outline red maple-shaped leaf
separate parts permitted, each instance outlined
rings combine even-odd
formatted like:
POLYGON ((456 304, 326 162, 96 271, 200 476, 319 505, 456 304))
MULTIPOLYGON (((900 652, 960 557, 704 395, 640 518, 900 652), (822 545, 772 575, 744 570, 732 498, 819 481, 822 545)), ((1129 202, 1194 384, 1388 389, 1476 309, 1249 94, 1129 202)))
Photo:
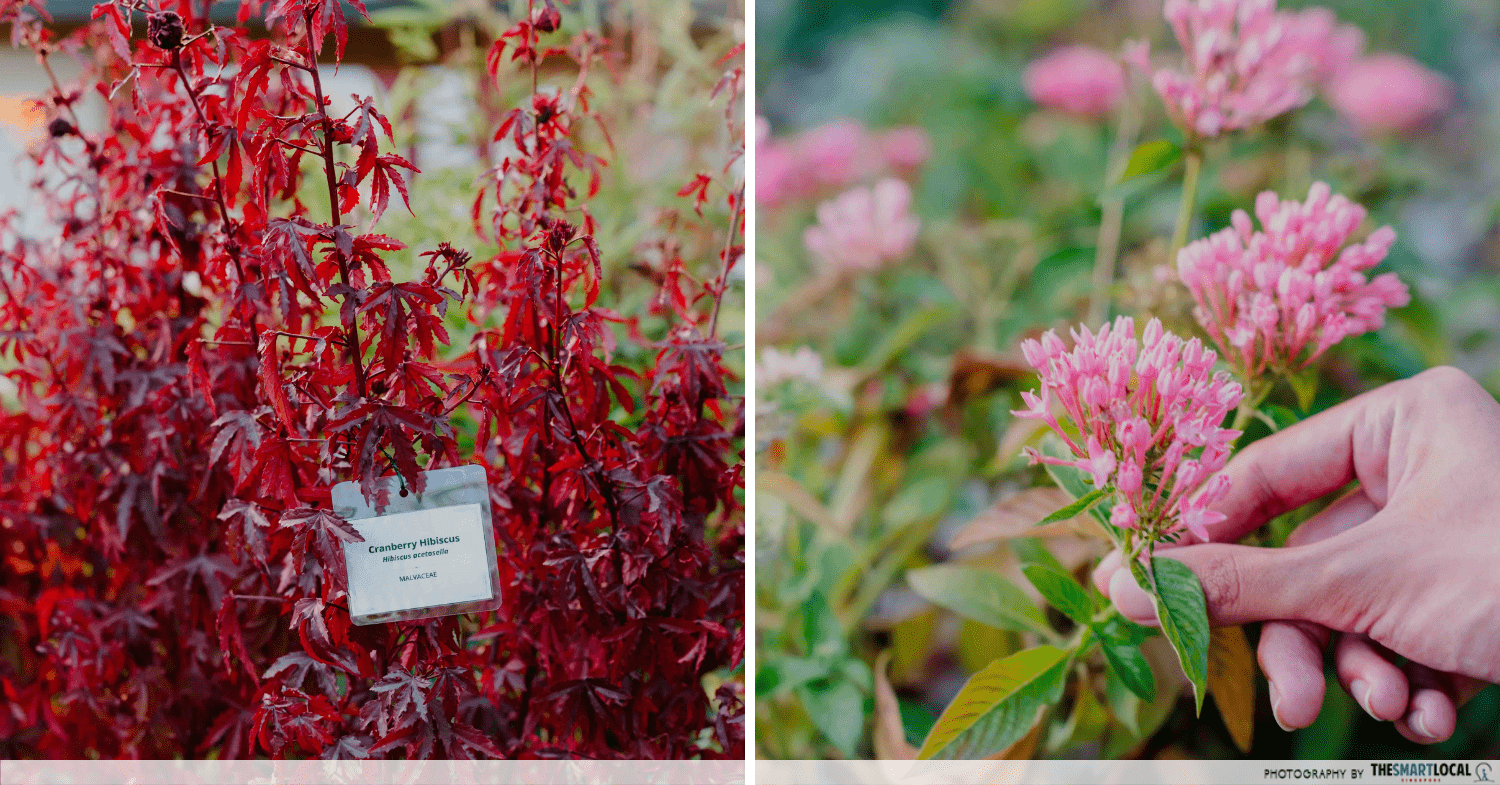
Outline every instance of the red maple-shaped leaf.
POLYGON ((333 729, 339 726, 338 712, 327 699, 320 695, 310 697, 298 690, 279 686, 263 694, 251 726, 251 737, 264 749, 275 757, 282 758, 291 746, 305 753, 319 753, 334 737, 333 729))
POLYGON ((253 683, 258 687, 260 683, 260 678, 244 642, 238 614, 236 597, 230 593, 221 605, 217 615, 218 639, 226 670, 234 670, 231 655, 238 658, 253 683))
POLYGON ((363 536, 349 523, 331 511, 306 507, 301 507, 282 513, 279 524, 282 529, 290 529, 293 533, 290 553, 295 560, 296 570, 305 570, 309 555, 320 564, 327 575, 333 577, 333 585, 342 591, 347 585, 343 548, 344 543, 364 542, 363 536))

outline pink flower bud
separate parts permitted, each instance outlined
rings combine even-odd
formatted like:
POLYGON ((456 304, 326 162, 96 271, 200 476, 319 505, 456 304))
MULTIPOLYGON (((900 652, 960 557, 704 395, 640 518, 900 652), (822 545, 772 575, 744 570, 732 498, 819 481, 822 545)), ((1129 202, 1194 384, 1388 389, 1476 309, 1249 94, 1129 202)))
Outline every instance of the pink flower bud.
POLYGON ((1125 460, 1120 463, 1116 477, 1116 486, 1120 491, 1128 496, 1134 497, 1141 491, 1143 479, 1143 470, 1141 464, 1133 460, 1125 460))

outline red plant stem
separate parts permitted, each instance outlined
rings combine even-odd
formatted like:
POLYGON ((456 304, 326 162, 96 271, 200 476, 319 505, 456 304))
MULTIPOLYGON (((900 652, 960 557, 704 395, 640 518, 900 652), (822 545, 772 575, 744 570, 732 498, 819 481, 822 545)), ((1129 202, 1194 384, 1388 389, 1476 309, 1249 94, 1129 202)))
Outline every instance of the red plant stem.
MULTIPOLYGON (((306 68, 313 83, 318 111, 322 117, 323 147, 321 154, 323 160, 333 225, 338 226, 342 221, 335 173, 334 144, 332 122, 326 111, 324 94, 309 35, 307 57, 311 66, 306 68)), ((350 332, 349 351, 354 367, 357 390, 361 397, 368 397, 368 384, 362 356, 362 345, 357 324, 358 318, 357 312, 351 319, 348 328, 350 332)), ((339 266, 340 280, 346 286, 351 286, 349 261, 342 252, 335 248, 335 255, 339 266)))
MULTIPOLYGON (((550 466, 553 455, 553 437, 551 421, 551 407, 544 402, 542 411, 543 431, 547 448, 542 456, 541 501, 539 515, 544 519, 549 517, 551 476, 550 466)), ((540 153, 540 112, 533 106, 539 83, 537 53, 540 38, 534 25, 528 28, 528 42, 531 52, 529 63, 531 74, 533 105, 532 115, 533 123, 533 147, 530 153, 533 157, 540 153)), ((553 336, 547 343, 549 354, 547 362, 553 369, 554 382, 557 354, 556 325, 552 325, 553 336)), ((533 328, 539 340, 542 334, 539 315, 533 310, 533 328)), ((528 0, 527 9, 528 20, 534 18, 534 0, 528 0)))
POLYGON ((716 337, 717 325, 723 298, 728 282, 728 276, 731 271, 731 251, 738 226, 744 215, 744 190, 742 186, 735 197, 736 210, 731 220, 723 252, 723 266, 714 288, 714 302, 710 322, 709 338, 716 337))
MULTIPOLYGON (((173 50, 171 67, 177 72, 182 82, 200 123, 206 134, 210 132, 210 126, 200 104, 197 93, 193 90, 192 83, 181 62, 181 50, 173 50)), ((221 172, 216 158, 210 162, 214 176, 215 192, 213 199, 220 213, 222 227, 226 241, 232 241, 231 220, 224 193, 221 172)), ((231 242, 225 242, 229 255, 235 266, 239 281, 245 284, 245 276, 236 244, 231 242)), ((252 332, 258 332, 254 327, 252 322, 252 332)))

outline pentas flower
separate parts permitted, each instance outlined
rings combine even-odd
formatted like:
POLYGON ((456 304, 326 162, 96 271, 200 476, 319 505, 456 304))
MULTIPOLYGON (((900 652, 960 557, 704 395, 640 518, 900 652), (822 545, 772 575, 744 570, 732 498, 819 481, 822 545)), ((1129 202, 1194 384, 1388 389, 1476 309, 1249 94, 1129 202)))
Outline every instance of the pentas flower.
POLYGON ((931 142, 925 130, 914 126, 899 127, 883 131, 872 131, 856 120, 840 119, 816 126, 790 137, 776 138, 771 135, 769 123, 760 117, 757 122, 757 162, 756 166, 757 202, 773 206, 818 195, 866 181, 884 172, 908 173, 921 167, 931 155, 931 142))
POLYGON ((1262 229, 1255 232, 1250 217, 1241 209, 1232 214, 1231 227, 1185 246, 1177 258, 1177 275, 1196 299, 1195 317, 1222 351, 1249 379, 1267 370, 1285 374, 1301 369, 1338 341, 1382 327, 1386 308, 1405 306, 1410 300, 1408 289, 1393 272, 1369 278, 1365 273, 1384 258, 1397 235, 1388 225, 1373 231, 1364 242, 1345 246, 1366 217, 1366 209, 1340 195, 1332 195, 1328 184, 1314 183, 1305 202, 1279 200, 1274 192, 1261 192, 1254 207, 1262 229))
POLYGON ((1325 87, 1347 70, 1363 52, 1366 44, 1365 34, 1356 26, 1339 24, 1334 11, 1321 7, 1312 7, 1286 15, 1284 36, 1287 40, 1286 44, 1291 51, 1305 58, 1306 77, 1313 86, 1325 87))
POLYGON ((1119 58, 1091 46, 1073 45, 1059 48, 1028 65, 1023 76, 1023 85, 1028 96, 1038 104, 1080 117, 1092 119, 1107 115, 1116 107, 1126 92, 1125 74, 1119 58))
POLYGON ((1307 103, 1312 97, 1312 84, 1322 64, 1325 42, 1290 32, 1314 29, 1291 14, 1278 11, 1275 0, 1167 0, 1163 10, 1186 57, 1185 70, 1163 69, 1156 71, 1152 83, 1173 118, 1187 133, 1211 139, 1224 132, 1254 126, 1307 103))
POLYGON ((1164 330, 1160 321, 1152 318, 1138 341, 1132 318, 1122 316, 1093 334, 1086 328, 1072 330, 1074 346, 1069 351, 1054 330, 1022 344, 1023 357, 1039 372, 1041 393, 1023 392, 1026 409, 1013 412, 1018 417, 1042 420, 1062 439, 1074 456, 1072 460, 1044 455, 1030 447, 1025 451, 1030 462, 1074 467, 1086 473, 1095 487, 1111 489, 1116 497, 1109 518, 1116 527, 1141 530, 1151 537, 1172 536, 1186 529, 1207 540, 1207 528, 1224 518, 1209 508, 1228 493, 1228 478, 1215 475, 1226 463, 1239 432, 1219 427, 1228 412, 1239 405, 1243 390, 1226 372, 1213 372, 1218 357, 1198 339, 1185 340, 1164 330))
POLYGON ((817 207, 818 223, 805 231, 804 240, 806 247, 828 270, 873 270, 889 262, 904 258, 913 250, 920 222, 908 212, 912 195, 909 186, 899 179, 888 178, 880 181, 871 188, 855 188, 817 207))
POLYGON ((1344 70, 1329 87, 1328 100, 1341 115, 1364 133, 1408 133, 1418 130, 1435 117, 1451 109, 1455 101, 1454 87, 1446 78, 1404 55, 1385 53, 1360 59, 1344 70))
POLYGON ((932 144, 929 136, 924 129, 914 126, 908 126, 891 129, 880 133, 876 139, 880 155, 887 166, 899 171, 908 171, 917 169, 924 165, 932 154, 932 144))

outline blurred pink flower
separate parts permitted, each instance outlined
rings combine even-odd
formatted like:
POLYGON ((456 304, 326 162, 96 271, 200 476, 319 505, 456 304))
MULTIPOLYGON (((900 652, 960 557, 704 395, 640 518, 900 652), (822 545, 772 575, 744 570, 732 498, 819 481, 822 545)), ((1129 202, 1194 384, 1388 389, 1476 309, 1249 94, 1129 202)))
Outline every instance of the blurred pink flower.
POLYGON ((807 248, 828 270, 874 270, 888 262, 905 258, 913 249, 919 228, 919 221, 909 213, 912 192, 906 182, 893 178, 879 180, 872 188, 855 188, 819 206, 817 210, 818 223, 805 231, 804 241, 807 248))
POLYGON ((926 131, 916 127, 901 127, 877 133, 852 119, 841 119, 813 127, 797 135, 779 139, 772 136, 768 123, 761 117, 757 123, 756 200, 760 204, 775 205, 849 187, 885 171, 909 172, 923 166, 932 151, 926 131))
POLYGON ((1088 473, 1095 487, 1112 489, 1117 499, 1110 516, 1115 526, 1171 536, 1186 528, 1207 540, 1206 528, 1223 517, 1206 509, 1229 492, 1226 479, 1212 476, 1224 466, 1239 432, 1218 427, 1228 412, 1239 405, 1243 391, 1225 372, 1213 373, 1217 356, 1196 338, 1186 341, 1164 330, 1159 320, 1152 319, 1138 341, 1132 318, 1120 317, 1092 334, 1086 327, 1073 330, 1074 347, 1069 351, 1054 331, 1022 344, 1023 357, 1038 371, 1042 394, 1022 393, 1028 408, 1013 412, 1014 416, 1044 421, 1069 447, 1075 460, 1046 456, 1029 447, 1026 452, 1030 461, 1074 467, 1088 473), (1070 420, 1083 444, 1074 439, 1059 420, 1070 420), (1062 411, 1052 411, 1054 397, 1062 411))
POLYGON ((864 125, 852 119, 840 119, 814 127, 802 133, 795 141, 799 166, 820 186, 843 187, 857 182, 870 174, 877 163, 873 155, 875 144, 864 125))
POLYGON ((929 136, 924 129, 914 126, 906 126, 885 131, 878 137, 878 144, 884 163, 891 168, 898 170, 911 170, 919 168, 926 163, 931 154, 931 144, 929 136))
POLYGON ((1300 24, 1300 16, 1278 11, 1275 0, 1167 0, 1163 11, 1186 57, 1185 71, 1162 68, 1154 74, 1153 84, 1173 119, 1190 134, 1211 138, 1227 131, 1255 126, 1310 101, 1312 84, 1329 42, 1315 42, 1290 32, 1312 26, 1300 24))
POLYGON ((1455 101, 1453 88, 1446 78, 1403 55, 1384 52, 1355 61, 1329 86, 1328 100, 1341 115, 1364 132, 1410 132, 1416 130, 1436 116, 1452 108, 1455 101))
POLYGON ((796 198, 807 190, 794 151, 786 143, 771 139, 757 146, 754 184, 756 203, 774 205, 796 198))
POLYGON ((1058 48, 1028 65, 1024 73, 1023 82, 1027 95, 1038 104, 1084 118, 1099 118, 1111 112, 1123 97, 1126 86, 1125 74, 1119 59, 1094 47, 1075 45, 1058 48))
POLYGON ((1373 231, 1363 243, 1344 246, 1366 217, 1366 209, 1339 195, 1332 195, 1328 184, 1314 183, 1305 202, 1280 201, 1274 192, 1262 192, 1254 207, 1262 228, 1255 232, 1250 218, 1242 209, 1232 215, 1232 226, 1183 248, 1177 259, 1177 274, 1197 302, 1195 317, 1231 363, 1236 364, 1248 380, 1268 369, 1283 374, 1301 369, 1339 340, 1381 328, 1387 308, 1407 305, 1410 292, 1393 272, 1369 279, 1364 273, 1383 259, 1396 238, 1389 225, 1373 231))
POLYGON ((1365 35, 1359 28, 1352 25, 1340 25, 1334 12, 1324 7, 1310 7, 1299 12, 1285 14, 1287 48, 1306 58, 1307 78, 1313 85, 1326 86, 1344 72, 1363 53, 1365 46, 1365 35))

